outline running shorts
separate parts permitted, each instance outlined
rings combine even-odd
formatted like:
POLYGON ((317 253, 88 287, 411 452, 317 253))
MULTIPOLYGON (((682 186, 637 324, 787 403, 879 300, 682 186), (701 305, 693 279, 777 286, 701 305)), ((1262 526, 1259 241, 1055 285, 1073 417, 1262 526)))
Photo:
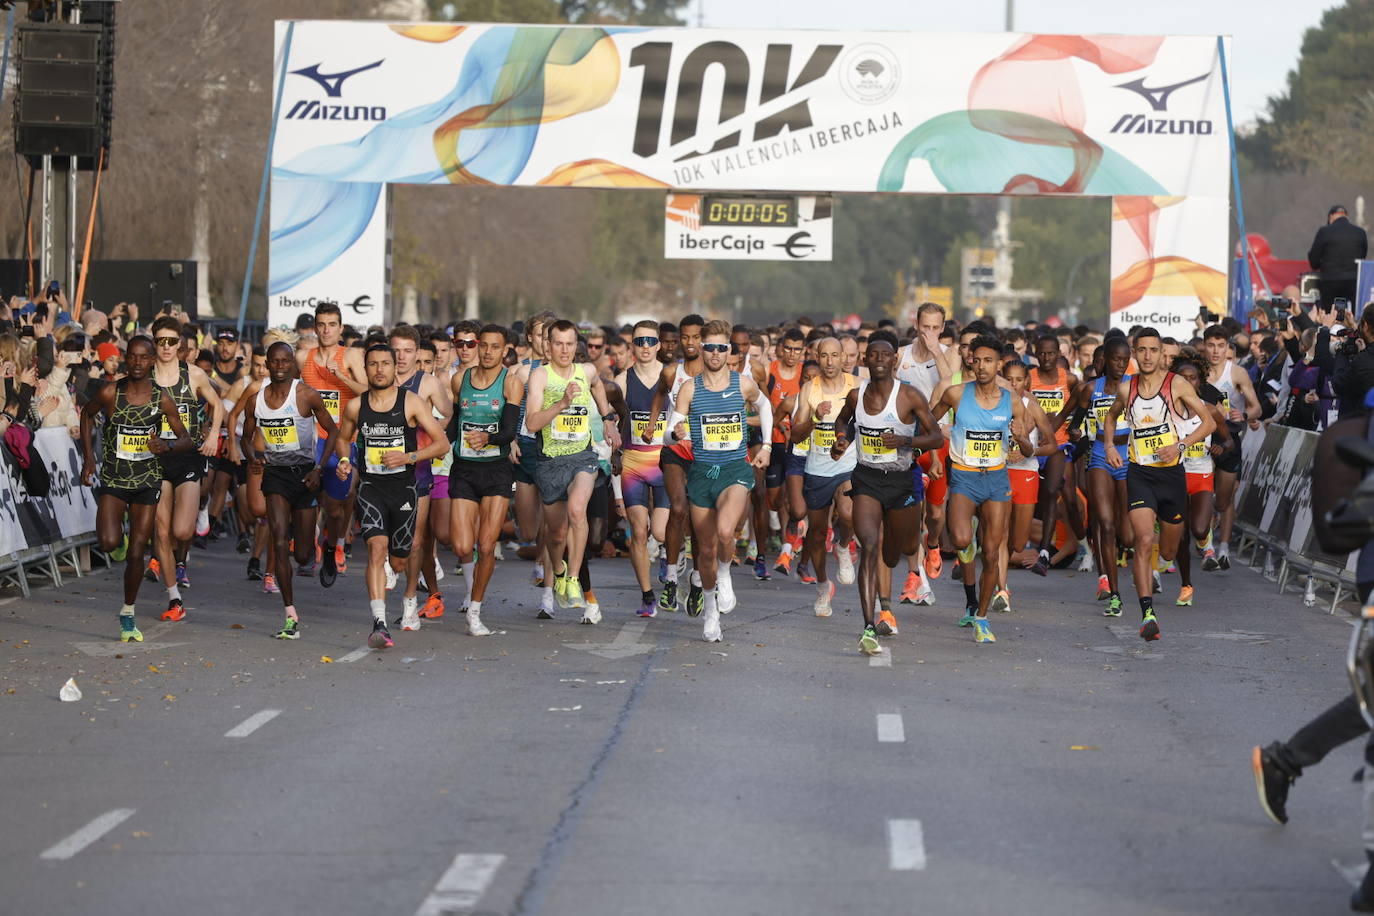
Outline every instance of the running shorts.
POLYGON ((449 479, 449 498, 478 502, 487 497, 499 496, 509 499, 512 495, 518 467, 504 458, 496 461, 469 461, 458 459, 454 461, 449 479))
POLYGON ((207 474, 207 459, 197 451, 186 453, 167 453, 159 457, 162 469, 162 480, 171 483, 175 486, 185 483, 200 482, 207 474))
POLYGON ((785 477, 804 476, 807 459, 807 455, 796 455, 789 452, 786 466, 785 477))
POLYGON ((1182 465, 1168 467, 1147 467, 1132 463, 1128 466, 1127 485, 1128 509, 1131 511, 1142 508, 1154 510, 1159 523, 1182 523, 1188 504, 1188 496, 1186 475, 1182 465))
POLYGON ((1088 470, 1099 469, 1108 472, 1114 480, 1121 481, 1126 479, 1126 468, 1128 463, 1128 445, 1114 445, 1123 460, 1122 468, 1114 468, 1107 462, 1105 450, 1101 442, 1095 442, 1088 463, 1088 470))
POLYGON ((703 508, 714 509, 721 494, 728 488, 735 485, 743 486, 747 491, 752 491, 755 484, 754 469, 746 459, 737 459, 720 464, 712 464, 699 460, 691 463, 687 479, 687 493, 690 504, 703 508))
POLYGON ((1186 472, 1187 484, 1187 492, 1190 497, 1197 493, 1201 493, 1214 492, 1214 474, 1210 473, 1205 474, 1186 472))
POLYGON ((308 464, 282 466, 270 465, 265 466, 262 480, 261 489, 265 496, 275 494, 286 499, 292 511, 300 511, 316 508, 318 489, 312 490, 306 486, 305 477, 317 466, 308 464))
POLYGON ((924 483, 927 502, 937 505, 945 505, 950 485, 950 478, 948 461, 949 451, 949 442, 947 439, 938 451, 924 453, 918 458, 920 468, 927 473, 924 483), (930 477, 928 473, 934 460, 939 460, 945 472, 938 479, 930 477))
POLYGON ((514 479, 519 483, 535 485, 535 470, 541 458, 538 440, 533 437, 519 436, 517 442, 521 457, 515 468, 514 479))
POLYGON ((770 459, 765 474, 765 481, 768 489, 777 489, 783 485, 791 453, 790 445, 783 443, 773 443, 770 455, 770 459))
POLYGON ((882 511, 886 512, 917 505, 920 501, 913 487, 914 479, 920 479, 918 470, 914 476, 911 470, 882 471, 857 464, 850 477, 851 488, 850 493, 852 498, 866 496, 878 502, 882 511))
POLYGON ((338 461, 328 440, 322 436, 316 439, 316 462, 321 468, 321 484, 324 495, 337 501, 346 500, 356 477, 357 452, 356 445, 350 447, 350 473, 347 480, 340 480, 337 475, 338 461))
POLYGON ((407 558, 413 549, 419 503, 419 493, 414 484, 402 485, 365 480, 359 486, 355 509, 361 536, 365 541, 375 537, 388 538, 388 552, 392 557, 407 558))
POLYGON ((965 495, 976 505, 981 505, 986 502, 1008 502, 1011 498, 1011 485, 1007 468, 1003 467, 995 470, 967 470, 951 467, 948 472, 950 478, 949 489, 951 493, 965 495))
POLYGON ((95 489, 97 497, 109 495, 124 502, 129 505, 156 505, 160 501, 161 491, 160 485, 134 489, 130 489, 104 486, 100 486, 95 489))
POLYGON ((577 475, 585 473, 595 476, 601 472, 596 453, 589 448, 572 454, 544 458, 539 460, 534 468, 534 478, 544 505, 567 501, 569 489, 577 475))
POLYGON ((450 498, 450 490, 449 475, 432 475, 432 480, 429 495, 432 500, 437 499, 446 499, 450 498))
POLYGON ((1019 469, 1008 469, 1011 488, 1013 505, 1033 505, 1038 502, 1040 475, 1038 471, 1019 469))
POLYGON ((684 458, 671 449, 665 447, 661 449, 659 457, 659 467, 661 471, 670 466, 681 468, 684 474, 688 473, 693 463, 691 459, 684 458))
POLYGON ((1224 451, 1214 459, 1216 471, 1234 474, 1238 474, 1241 470, 1241 455, 1238 440, 1233 433, 1232 446, 1224 451))
POLYGON ((598 475, 587 505, 587 519, 608 519, 610 513, 611 493, 610 478, 603 472, 598 475))
POLYGON ((622 466, 620 478, 622 496, 626 506, 649 506, 651 497, 653 506, 657 508, 667 508, 669 504, 663 482, 663 474, 660 462, 661 449, 624 449, 622 453, 622 466))
POLYGON ((834 502, 837 494, 842 486, 850 481, 851 471, 830 476, 806 474, 803 479, 803 496, 807 509, 811 511, 823 510, 834 502))

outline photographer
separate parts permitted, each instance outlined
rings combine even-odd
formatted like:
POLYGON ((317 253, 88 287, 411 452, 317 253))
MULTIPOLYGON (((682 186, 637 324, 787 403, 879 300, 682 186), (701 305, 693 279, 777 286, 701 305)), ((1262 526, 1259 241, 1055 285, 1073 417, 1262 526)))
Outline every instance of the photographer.
MULTIPOLYGON (((1374 350, 1369 346, 1374 340, 1374 304, 1366 306, 1351 335, 1342 338, 1334 348, 1332 378, 1333 393, 1338 400, 1337 411, 1340 420, 1365 414, 1364 398, 1367 392, 1374 388, 1374 350)), ((1319 309, 1317 315, 1325 326, 1318 336, 1316 357, 1321 358, 1324 346, 1330 346, 1330 329, 1340 317, 1336 310, 1324 311, 1319 309)))

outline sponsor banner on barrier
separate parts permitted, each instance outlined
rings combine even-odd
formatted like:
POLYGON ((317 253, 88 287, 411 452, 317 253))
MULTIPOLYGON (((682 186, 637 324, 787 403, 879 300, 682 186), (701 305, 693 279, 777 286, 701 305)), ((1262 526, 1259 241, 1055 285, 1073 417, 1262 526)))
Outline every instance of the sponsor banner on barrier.
POLYGON ((817 261, 831 261, 833 201, 830 197, 800 196, 764 196, 668 194, 665 208, 664 257, 670 259, 817 261))
POLYGON ((12 454, 0 455, 0 556, 67 538, 92 533, 95 527, 95 498, 90 488, 79 486, 80 460, 76 445, 65 429, 40 429, 34 437, 34 447, 49 472, 51 484, 48 497, 35 497, 27 492, 12 454))

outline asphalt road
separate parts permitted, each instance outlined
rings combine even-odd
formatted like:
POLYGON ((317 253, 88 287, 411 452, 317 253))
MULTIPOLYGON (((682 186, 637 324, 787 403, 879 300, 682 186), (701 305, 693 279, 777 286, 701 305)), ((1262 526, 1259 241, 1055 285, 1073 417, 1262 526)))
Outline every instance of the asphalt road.
POLYGON ((830 620, 812 616, 813 589, 784 578, 761 584, 737 572, 738 609, 724 620, 724 643, 701 643, 699 622, 678 613, 640 622, 628 561, 596 561, 592 570, 606 618, 597 628, 537 619, 528 562, 500 562, 483 617, 498 635, 471 639, 455 611, 381 653, 364 649, 370 619, 357 566, 328 591, 297 582, 305 629, 298 642, 272 641, 281 602, 244 578, 242 560, 224 542, 194 553, 186 622, 156 624, 160 591, 148 586, 140 603, 144 645, 117 644, 118 578, 104 572, 0 605, 0 889, 0 912, 17 914, 352 913, 738 914, 811 913, 1341 913, 1351 890, 1331 862, 1359 863, 1359 746, 1341 748, 1295 786, 1288 827, 1273 826, 1258 809, 1247 758, 1252 744, 1284 737, 1342 694, 1348 617, 1305 606, 1246 568, 1199 576, 1196 608, 1161 607, 1162 641, 1146 646, 1135 635, 1131 612, 1117 621, 1100 618, 1089 574, 1013 575, 1014 612, 992 621, 998 643, 980 647, 958 626, 960 588, 947 578, 936 584, 939 608, 899 608, 900 635, 885 641, 891 663, 877 666, 855 649, 861 624, 854 587, 841 587, 830 620), (74 676, 85 697, 64 704, 57 691, 74 676))

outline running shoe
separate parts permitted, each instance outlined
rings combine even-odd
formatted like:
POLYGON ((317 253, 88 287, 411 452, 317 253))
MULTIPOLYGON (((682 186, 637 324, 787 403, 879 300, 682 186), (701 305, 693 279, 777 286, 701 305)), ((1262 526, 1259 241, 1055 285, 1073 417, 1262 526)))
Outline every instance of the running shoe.
POLYGON ((319 584, 324 588, 328 588, 335 584, 338 575, 337 558, 338 550, 332 549, 328 551, 320 551, 319 584))
POLYGON ((263 592, 269 594, 280 594, 280 589, 273 574, 268 573, 263 576, 263 592))
POLYGON ((176 563, 175 576, 178 588, 190 588, 189 576, 187 570, 186 564, 182 563, 176 563))
POLYGON ((584 625, 597 625, 602 619, 602 615, 598 604, 590 602, 585 604, 580 623, 584 625))
POLYGON ((913 571, 907 574, 900 597, 900 602, 906 604, 915 604, 920 591, 921 579, 919 574, 913 571))
POLYGON ((588 601, 584 596, 583 591, 576 576, 568 575, 564 577, 566 602, 564 607, 571 609, 584 608, 588 606, 588 601))
POLYGON ((694 617, 700 616, 703 612, 704 608, 704 592, 702 586, 692 582, 689 589, 686 605, 686 611, 689 616, 694 617))
POLYGON ((374 623, 372 631, 368 639, 368 646, 373 649, 379 649, 394 647, 394 642, 390 633, 384 621, 374 619, 374 623))
POLYGON ((918 591, 914 602, 915 606, 928 607, 934 606, 936 602, 933 590, 928 583, 922 583, 921 587, 918 591))
POLYGON ((754 573, 757 580, 766 581, 771 578, 766 560, 761 554, 754 561, 754 573))
POLYGON ((1076 572, 1089 572, 1093 569, 1094 561, 1086 543, 1080 542, 1078 547, 1076 572))
POLYGON ((1266 815, 1276 823, 1282 825, 1287 823, 1286 802, 1289 790, 1296 778, 1282 764, 1277 754, 1279 743, 1275 742, 1264 748, 1257 746, 1252 749, 1252 768, 1260 803, 1266 815))
POLYGON ((158 559, 154 557, 149 559, 145 569, 145 578, 151 582, 156 582, 160 580, 161 574, 161 568, 158 559))
POLYGON ((1123 603, 1119 594, 1109 594, 1107 605, 1102 612, 1104 617, 1118 617, 1122 616, 1123 603))
POLYGON ((542 563, 536 562, 532 570, 531 579, 532 584, 539 588, 545 587, 545 571, 542 563))
POLYGON ((441 595, 436 593, 429 595, 426 601, 419 611, 419 618, 434 620, 442 618, 445 612, 445 606, 441 595))
MULTIPOLYGON (((444 579, 445 574, 441 564, 437 557, 436 557, 434 569, 434 580, 436 584, 444 579)), ((462 575, 461 569, 463 568, 459 564, 458 569, 458 575, 462 575)))
POLYGON ((469 636, 485 636, 490 635, 491 631, 482 623, 480 616, 480 611, 469 608, 465 613, 469 636))
POLYGON ((294 640, 300 638, 300 631, 299 622, 292 618, 286 617, 281 628, 273 637, 277 639, 288 640, 294 640))
POLYGON ((809 567, 809 564, 804 560, 798 564, 797 572, 797 576, 800 581, 805 584, 814 584, 818 581, 816 577, 809 567))
POLYGON ((207 508, 201 508, 198 512, 196 520, 195 534, 204 537, 210 533, 211 526, 207 508))
POLYGON ((1098 584, 1096 600, 1101 601, 1108 599, 1111 595, 1109 579, 1105 574, 1098 577, 1098 584))
POLYGON ((976 643, 995 643, 996 639, 990 628, 989 622, 984 618, 980 617, 976 617, 974 621, 975 635, 975 639, 976 643))
POLYGON ((677 611, 677 582, 665 582, 658 598, 657 605, 658 609, 671 613, 677 611))
POLYGON ((827 581, 818 585, 818 595, 814 605, 814 613, 816 617, 829 618, 832 614, 831 601, 836 591, 836 587, 834 582, 827 581))
POLYGON ((1228 553, 1222 553, 1217 556, 1218 568, 1223 571, 1231 569, 1231 565, 1228 553))
POLYGON ((1050 559, 1047 551, 1041 550, 1039 553, 1035 562, 1030 568, 1031 572, 1042 577, 1046 577, 1048 572, 1050 559))
POLYGON ((238 536, 236 547, 236 552, 241 554, 248 553, 252 548, 252 537, 245 531, 241 531, 238 536))
POLYGON ((652 618, 656 616, 657 610, 657 605, 651 597, 642 600, 640 605, 636 611, 637 616, 643 618, 652 618))
POLYGON ((545 588, 541 589, 540 611, 537 616, 540 619, 554 619, 554 613, 555 601, 553 588, 545 588))
POLYGON ((926 549, 924 562, 927 578, 933 580, 938 579, 943 569, 943 561, 940 550, 927 545, 926 549))
POLYGON ((729 614, 737 605, 737 599, 733 587, 731 576, 728 571, 718 576, 716 590, 718 601, 718 610, 722 615, 729 614))
POLYGON ((1160 639, 1160 628, 1154 614, 1151 612, 1144 614, 1139 632, 1142 639, 1146 641, 1152 641, 1160 639))
POLYGON ((774 571, 781 575, 785 576, 790 575, 793 558, 792 552, 784 550, 779 556, 777 562, 774 566, 774 571))
POLYGON ((384 563, 385 581, 385 589, 389 591, 394 589, 398 581, 398 573, 392 568, 391 563, 388 561, 384 563))
POLYGON ((861 652, 868 655, 873 656, 881 654, 883 650, 877 639, 878 634, 875 627, 869 626, 864 629, 859 642, 859 647, 861 652))
POLYGON ((345 574, 347 570, 347 558, 348 550, 352 547, 351 542, 346 547, 341 544, 336 545, 335 550, 335 566, 339 575, 345 574))
POLYGON ((1117 564, 1119 568, 1127 568, 1133 556, 1133 550, 1127 548, 1118 551, 1117 560, 1117 564))
POLYGON ((1213 572, 1218 570, 1220 566, 1215 550, 1209 548, 1204 551, 1202 560, 1201 569, 1206 572, 1213 572))
POLYGON ((1191 586, 1185 586, 1181 588, 1180 594, 1176 601, 1176 606, 1193 606, 1194 594, 1194 588, 1191 586))
POLYGON ((703 640, 707 642, 718 642, 722 641, 722 630, 720 625, 718 613, 706 614, 703 626, 703 640))
POLYGON ((878 635, 887 636, 897 636, 899 631, 896 619, 890 610, 882 609, 879 613, 877 617, 875 629, 878 635))
POLYGON ((855 580, 855 570, 850 553, 846 545, 841 545, 837 555, 837 579, 840 585, 852 585, 855 580))
POLYGON ((974 623, 977 618, 977 614, 978 608, 973 606, 968 606, 965 610, 965 614, 958 620, 958 626, 963 627, 969 627, 974 626, 974 623))
POLYGON ((658 557, 658 580, 660 584, 665 584, 667 581, 666 575, 667 569, 666 553, 658 557))
MULTIPOLYGON (((960 567, 971 564, 975 561, 977 549, 977 539, 972 539, 966 547, 957 551, 957 557, 960 567)), ((956 570, 955 578, 959 578, 960 570, 956 570)))
POLYGON ((299 564, 296 571, 297 575, 303 578, 313 578, 315 574, 316 568, 314 561, 304 564, 299 564))
POLYGON ((1153 584, 1152 594, 1159 594, 1162 590, 1162 586, 1159 573, 1154 571, 1152 579, 1152 586, 1153 584))
POLYGON ((555 572, 553 575, 553 594, 558 606, 565 609, 569 606, 567 602, 567 574, 555 572))
POLYGON ((115 563, 121 563, 125 562, 127 556, 128 542, 128 537, 126 533, 122 539, 120 546, 111 551, 109 555, 111 560, 115 563))
POLYGON ((164 621, 180 621, 185 619, 186 613, 182 599, 177 598, 175 599, 170 599, 168 609, 159 618, 164 621))
POLYGON ((1009 590, 1003 588, 996 591, 991 601, 990 608, 993 612, 1004 613, 1009 613, 1011 610, 1009 590))
POLYGON ((132 614, 126 615, 121 614, 119 618, 121 627, 120 638, 121 642, 142 642, 144 637, 135 624, 135 618, 132 614))
POLYGON ((403 603, 403 612, 401 622, 401 627, 403 631, 418 631, 421 627, 421 622, 419 617, 416 599, 406 599, 403 603))
POLYGON ((197 534, 193 534, 191 541, 191 546, 203 550, 208 549, 208 538, 205 536, 197 534))
POLYGON ((246 570, 247 579, 251 581, 261 581, 263 577, 260 561, 257 557, 250 557, 247 563, 247 572, 246 570))

